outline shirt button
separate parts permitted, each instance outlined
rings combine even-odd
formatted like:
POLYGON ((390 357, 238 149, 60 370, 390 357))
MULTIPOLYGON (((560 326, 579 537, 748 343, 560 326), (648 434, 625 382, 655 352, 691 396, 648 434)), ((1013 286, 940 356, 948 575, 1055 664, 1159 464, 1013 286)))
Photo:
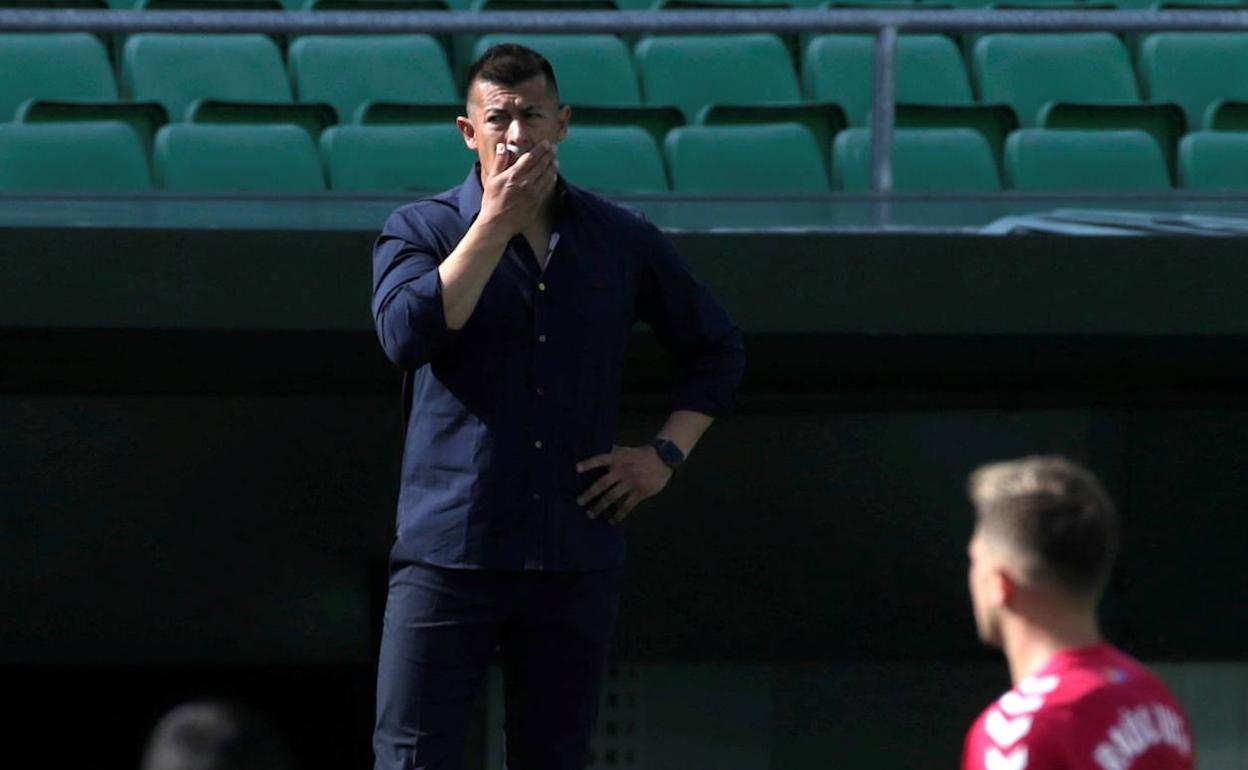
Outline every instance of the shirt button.
POLYGON ((543 282, 539 282, 538 285, 538 290, 544 292, 546 289, 546 284, 543 282))
POLYGON ((538 341, 542 343, 545 343, 547 338, 546 339, 546 335, 539 335, 538 337, 538 341))
POLYGON ((541 440, 537 440, 534 444, 535 448, 540 449, 541 449, 543 445, 541 440))
POLYGON ((538 386, 535 390, 536 395, 540 397, 544 395, 544 388, 540 386, 538 386))
POLYGON ((541 495, 538 493, 534 493, 532 496, 533 501, 537 502, 541 500, 541 495))

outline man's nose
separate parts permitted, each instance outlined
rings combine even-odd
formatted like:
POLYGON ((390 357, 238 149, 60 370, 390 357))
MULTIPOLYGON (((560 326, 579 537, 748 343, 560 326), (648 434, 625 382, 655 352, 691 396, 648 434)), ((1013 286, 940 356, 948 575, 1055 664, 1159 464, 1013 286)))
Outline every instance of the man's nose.
POLYGON ((521 121, 517 120, 513 120, 508 127, 506 138, 509 143, 522 147, 527 146, 527 138, 525 129, 521 121))

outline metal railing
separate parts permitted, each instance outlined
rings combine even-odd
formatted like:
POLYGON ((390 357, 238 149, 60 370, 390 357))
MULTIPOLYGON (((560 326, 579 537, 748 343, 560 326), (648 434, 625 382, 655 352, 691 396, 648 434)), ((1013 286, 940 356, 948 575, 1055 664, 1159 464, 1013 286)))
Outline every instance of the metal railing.
POLYGON ((1167 10, 1163 11, 860 9, 794 10, 549 11, 466 12, 458 11, 349 11, 345 12, 215 11, 0 10, 0 32, 56 32, 79 31, 103 33, 176 32, 215 33, 256 32, 269 34, 524 33, 625 33, 652 34, 741 33, 749 32, 798 33, 854 32, 875 34, 876 40, 871 129, 873 191, 884 193, 892 190, 892 148, 895 125, 896 46, 899 33, 1107 31, 1117 33, 1165 31, 1248 31, 1248 10, 1167 10))

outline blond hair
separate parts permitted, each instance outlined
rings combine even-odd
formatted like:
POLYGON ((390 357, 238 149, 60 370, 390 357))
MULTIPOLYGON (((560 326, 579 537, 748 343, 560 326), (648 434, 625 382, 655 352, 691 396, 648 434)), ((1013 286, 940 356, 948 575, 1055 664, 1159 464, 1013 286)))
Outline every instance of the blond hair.
POLYGON ((1077 595, 1096 599, 1102 592, 1118 549, 1117 516, 1113 502, 1096 475, 1062 456, 1033 456, 1017 460, 988 464, 972 472, 967 489, 977 515, 977 532, 1006 545, 1021 560, 1020 568, 1031 578, 1052 583, 1077 595))

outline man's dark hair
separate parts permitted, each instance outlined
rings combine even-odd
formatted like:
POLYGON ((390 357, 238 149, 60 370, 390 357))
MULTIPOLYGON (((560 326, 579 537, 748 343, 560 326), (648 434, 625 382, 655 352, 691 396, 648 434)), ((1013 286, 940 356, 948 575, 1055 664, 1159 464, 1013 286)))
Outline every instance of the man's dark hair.
POLYGON ((292 764, 285 744, 268 723, 252 710, 242 705, 223 701, 204 700, 185 703, 176 707, 163 716, 152 731, 143 759, 142 770, 291 770, 292 764))
POLYGON ((977 529, 984 537, 1003 543, 1019 557, 1024 576, 1055 584, 1073 594, 1094 600, 1101 595, 1119 546, 1116 507, 1098 479, 1089 471, 1062 457, 1047 456, 990 464, 977 469, 969 478, 969 493, 977 511, 977 529))
POLYGON ((468 85, 470 95, 473 84, 480 80, 506 87, 514 87, 541 75, 545 75, 548 91, 558 99, 558 86, 553 67, 547 59, 532 49, 518 44, 505 43, 490 47, 471 66, 468 72, 468 85))

